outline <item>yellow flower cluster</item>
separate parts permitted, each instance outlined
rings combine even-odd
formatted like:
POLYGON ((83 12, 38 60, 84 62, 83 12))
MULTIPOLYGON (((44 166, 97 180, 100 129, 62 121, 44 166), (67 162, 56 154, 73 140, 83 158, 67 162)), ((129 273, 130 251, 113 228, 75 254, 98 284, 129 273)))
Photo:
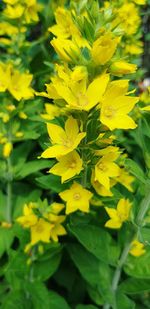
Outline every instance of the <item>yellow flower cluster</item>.
POLYGON ((0 63, 0 92, 5 92, 7 89, 11 95, 17 100, 20 101, 21 99, 25 99, 25 100, 29 99, 33 97, 34 93, 33 89, 31 87, 32 77, 33 79, 32 75, 27 72, 28 73, 23 73, 16 69, 15 69, 13 65, 8 63, 9 64, 0 63))
MULTIPOLYGON (((35 94, 53 100, 54 104, 50 103, 45 104, 47 114, 42 114, 41 117, 47 120, 47 129, 50 140, 50 146, 44 150, 40 157, 45 158, 56 158, 58 162, 48 171, 51 173, 61 177, 61 182, 69 184, 68 189, 58 194, 66 204, 66 213, 67 215, 78 210, 85 212, 90 212, 90 202, 94 194, 105 196, 113 196, 113 187, 119 183, 126 187, 129 191, 133 191, 132 184, 134 178, 128 174, 123 164, 124 160, 124 156, 119 148, 113 145, 113 141, 117 138, 111 132, 117 129, 133 129, 137 126, 130 114, 134 108, 135 104, 139 101, 138 97, 132 95, 129 91, 129 80, 123 78, 114 80, 114 76, 121 77, 124 75, 136 72, 136 65, 118 57, 118 50, 120 49, 121 35, 113 31, 113 27, 109 29, 105 26, 107 19, 105 16, 108 8, 106 2, 106 8, 98 13, 96 25, 95 16, 89 15, 85 9, 81 11, 81 16, 77 16, 76 10, 69 9, 58 7, 55 12, 56 24, 50 27, 49 30, 55 37, 50 41, 60 60, 55 66, 55 72, 50 79, 50 83, 46 83, 46 91, 35 94), (97 128, 96 137, 90 129, 92 118, 95 119, 95 125, 97 128), (104 25, 99 25, 99 16, 104 18, 104 25), (86 32, 83 36, 83 28, 86 32), (93 188, 90 189, 89 182, 93 188), (61 123, 57 119, 62 119, 61 123), (72 178, 77 180, 72 182, 72 178)), ((114 228, 120 228, 125 220, 129 219, 131 203, 127 200, 121 198, 116 209, 105 208, 111 218, 111 223, 106 223, 106 226, 114 228)), ((120 12, 126 9, 120 7, 120 12)), ((131 25, 135 24, 134 17, 131 25)), ((125 3, 125 8, 129 6, 125 3)), ((122 19, 121 12, 119 17, 122 19)))
POLYGON ((23 212, 23 216, 17 218, 16 221, 20 224, 25 228, 29 228, 30 230, 31 236, 31 240, 30 244, 27 245, 27 249, 38 243, 41 241, 42 242, 48 243, 52 240, 56 242, 58 242, 58 236, 65 235, 66 231, 62 224, 65 220, 65 216, 64 215, 60 215, 61 210, 65 207, 64 206, 63 204, 56 203, 52 203, 46 210, 41 207, 40 209, 39 204, 30 202, 29 204, 25 204, 24 207, 23 212), (40 213, 39 209, 41 210, 41 212, 40 213))

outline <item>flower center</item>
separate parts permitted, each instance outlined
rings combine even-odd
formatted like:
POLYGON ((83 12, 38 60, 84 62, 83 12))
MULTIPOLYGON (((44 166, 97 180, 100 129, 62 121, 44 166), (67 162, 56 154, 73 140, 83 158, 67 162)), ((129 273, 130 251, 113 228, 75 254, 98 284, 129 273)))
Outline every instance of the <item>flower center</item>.
POLYGON ((71 168, 75 168, 76 167, 76 163, 77 162, 73 161, 71 162, 69 167, 71 168))
POLYGON ((70 139, 66 139, 62 141, 63 145, 64 146, 68 148, 70 148, 72 145, 72 141, 70 139))
POLYGON ((87 95, 85 95, 81 93, 80 92, 77 96, 78 101, 77 99, 77 105, 81 106, 85 106, 88 105, 88 100, 86 96, 87 95))
POLYGON ((113 117, 115 114, 115 110, 110 106, 111 107, 107 107, 104 111, 104 113, 105 117, 109 118, 113 118, 113 117))
POLYGON ((79 200, 81 197, 82 196, 78 193, 75 193, 73 196, 74 200, 79 200))
POLYGON ((107 171, 107 167, 104 163, 100 162, 98 165, 98 167, 101 171, 106 172, 107 171))
POLYGON ((38 224, 36 228, 36 232, 38 233, 42 233, 44 230, 44 229, 43 225, 39 224, 38 224))

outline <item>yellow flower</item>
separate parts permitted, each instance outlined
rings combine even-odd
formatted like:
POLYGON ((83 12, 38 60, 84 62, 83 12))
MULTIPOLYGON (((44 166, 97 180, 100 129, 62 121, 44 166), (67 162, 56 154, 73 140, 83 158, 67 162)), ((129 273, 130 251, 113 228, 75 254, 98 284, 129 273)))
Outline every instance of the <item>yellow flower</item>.
MULTIPOLYGON (((18 27, 15 26, 10 24, 11 23, 5 22, 0 22, 0 35, 6 35, 10 36, 18 34, 19 31, 18 27)), ((25 27, 21 27, 20 30, 20 32, 25 32, 26 30, 26 28, 25 27)))
POLYGON ((24 0, 25 5, 26 3, 26 9, 25 7, 24 14, 25 20, 28 24, 29 23, 33 21, 34 22, 38 22, 39 18, 38 15, 38 11, 42 10, 41 9, 41 5, 40 5, 35 1, 37 0, 33 0, 27 1, 29 0, 24 0))
POLYGON ((62 97, 68 104, 68 107, 75 109, 88 111, 96 105, 100 100, 106 89, 107 85, 109 81, 109 74, 103 74, 97 77, 90 83, 88 87, 86 86, 87 80, 87 76, 85 75, 81 81, 80 78, 80 74, 78 80, 77 77, 77 71, 76 74, 76 81, 70 81, 70 83, 67 81, 63 83, 61 79, 59 79, 55 80, 55 86, 57 90, 58 95, 62 97))
POLYGON ((65 205, 61 203, 57 203, 55 202, 51 204, 50 207, 50 212, 57 215, 58 214, 62 211, 62 208, 63 210, 65 206, 63 206, 65 205))
POLYGON ((133 182, 135 178, 133 176, 129 175, 129 174, 124 168, 120 168, 120 171, 118 177, 117 176, 116 181, 120 183, 128 189, 129 191, 133 192, 133 189, 131 185, 133 182))
POLYGON ((147 1, 148 0, 133 0, 134 2, 135 3, 139 5, 145 5, 147 1))
POLYGON ((111 73, 112 73, 117 76, 117 75, 130 74, 136 72, 137 68, 137 65, 129 63, 128 63, 125 61, 117 61, 113 63, 110 67, 110 69, 111 73))
POLYGON ((77 44, 74 41, 67 39, 56 38, 51 41, 51 44, 61 59, 67 62, 72 62, 72 60, 78 61, 79 57, 81 53, 79 48, 77 44))
POLYGON ((138 9, 134 3, 131 3, 125 2, 121 7, 116 10, 116 20, 115 20, 113 25, 115 26, 119 24, 122 29, 124 30, 125 34, 130 35, 131 35, 135 34, 139 26, 140 22, 140 18, 139 14, 138 9))
POLYGON ((135 41, 137 42, 131 43, 126 44, 125 48, 125 52, 128 54, 135 55, 139 55, 143 53, 143 42, 139 41, 135 41))
POLYGON ((13 5, 17 3, 18 2, 20 1, 18 0, 4 0, 2 1, 8 4, 13 5))
POLYGON ((96 65, 103 65, 107 63, 112 57, 115 52, 118 42, 119 44, 119 39, 117 38, 113 38, 112 33, 106 33, 98 38, 94 43, 91 51, 92 57, 96 65))
POLYGON ((12 151, 13 147, 12 143, 10 142, 6 142, 3 147, 3 156, 6 158, 8 158, 10 155, 12 151))
POLYGON ((110 220, 109 220, 105 223, 105 227, 111 228, 114 229, 118 229, 122 227, 123 222, 127 221, 129 217, 131 206, 131 204, 128 199, 127 199, 121 198, 123 199, 120 199, 117 205, 117 209, 106 207, 105 208, 110 218, 110 220))
POLYGON ((64 191, 59 194, 61 198, 65 201, 66 201, 66 214, 69 214, 78 210, 80 210, 83 212, 89 212, 89 204, 91 197, 92 199, 93 194, 89 191, 85 189, 79 184, 75 182, 74 182, 70 189, 64 191))
POLYGON ((108 88, 105 93, 101 102, 101 108, 100 121, 105 125, 111 130, 118 129, 133 129, 137 126, 134 121, 131 117, 127 115, 133 108, 138 101, 139 101, 139 97, 134 97, 128 96, 126 95, 128 82, 127 80, 117 80, 119 81, 114 81, 109 84, 108 88))
POLYGON ((19 101, 22 99, 26 99, 26 100, 31 98, 34 96, 34 92, 30 85, 33 77, 31 74, 25 73, 21 73, 17 70, 13 70, 12 73, 10 82, 8 86, 8 89, 11 94, 15 99, 19 101))
POLYGON ((73 151, 79 144, 81 140, 85 137, 86 133, 82 132, 83 133, 79 133, 79 129, 78 125, 77 120, 72 117, 69 117, 66 122, 65 125, 65 130, 59 126, 54 124, 48 123, 47 125, 48 133, 52 142, 53 146, 52 146, 47 149, 42 153, 41 157, 46 158, 50 158, 63 156, 73 151))
POLYGON ((94 169, 92 172, 91 183, 98 195, 105 196, 113 196, 113 193, 109 190, 107 189, 95 178, 95 174, 94 169))
POLYGON ((73 21, 73 19, 71 15, 72 12, 63 8, 64 7, 58 7, 56 11, 55 12, 55 17, 57 24, 47 29, 51 32, 57 37, 60 39, 68 39, 71 37, 73 37, 76 42, 77 42, 79 47, 89 47, 89 45, 85 38, 84 39, 79 30, 73 21))
POLYGON ((16 19, 20 18, 23 14, 24 10, 24 6, 22 6, 22 5, 18 3, 19 4, 17 4, 14 6, 12 6, 8 4, 4 10, 3 12, 6 17, 12 19, 16 19))
POLYGON ((0 64, 0 92, 3 92, 7 90, 9 82, 10 82, 10 65, 5 64, 1 63, 0 64))
POLYGON ((119 168, 117 164, 112 161, 116 160, 116 156, 113 156, 113 153, 109 153, 105 155, 97 162, 97 163, 95 167, 95 180, 98 180, 99 183, 104 186, 107 191, 111 190, 110 189, 110 178, 115 177, 119 175, 119 168))
POLYGON ((41 116, 42 118, 47 120, 51 120, 60 115, 61 111, 61 109, 53 104, 47 103, 45 104, 46 114, 41 114, 41 116))
POLYGON ((47 29, 51 32, 56 36, 60 38, 67 39, 76 31, 77 31, 77 29, 74 24, 72 20, 70 12, 62 7, 58 7, 56 11, 55 12, 55 17, 57 24, 47 29))
POLYGON ((34 213, 33 211, 34 205, 33 203, 29 203, 28 206, 26 203, 23 210, 23 216, 17 218, 16 221, 22 225, 23 227, 28 228, 36 224, 38 220, 38 218, 34 213))
POLYGON ((19 117, 19 118, 23 119, 27 119, 28 117, 25 113, 21 111, 21 113, 20 111, 18 115, 19 117))
POLYGON ((58 242, 58 236, 62 236, 67 234, 67 233, 65 229, 61 223, 65 222, 66 216, 58 216, 54 214, 50 213, 51 214, 46 215, 46 217, 50 222, 52 225, 51 231, 50 234, 50 240, 51 238, 54 242, 58 242))
POLYGON ((61 179, 62 183, 67 180, 77 175, 81 172, 82 168, 82 161, 78 153, 74 150, 74 151, 62 157, 58 158, 59 163, 55 164, 49 171, 51 173, 55 175, 61 176, 61 179))
POLYGON ((23 137, 24 133, 20 131, 19 131, 17 132, 16 132, 15 136, 18 138, 23 137))
POLYGON ((34 245, 40 241, 48 243, 50 238, 52 227, 53 229, 53 224, 52 224, 41 218, 40 218, 35 225, 31 226, 31 245, 34 245))
POLYGON ((139 240, 134 240, 131 245, 130 254, 136 257, 138 257, 144 254, 145 254, 146 250, 144 248, 144 244, 138 241, 139 240))

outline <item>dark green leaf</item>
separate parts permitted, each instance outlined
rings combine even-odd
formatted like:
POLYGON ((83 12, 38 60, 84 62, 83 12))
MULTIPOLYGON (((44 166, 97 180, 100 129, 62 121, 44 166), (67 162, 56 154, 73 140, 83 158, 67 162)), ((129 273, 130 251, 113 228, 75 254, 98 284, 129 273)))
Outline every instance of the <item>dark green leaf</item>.
MULTIPOLYGON (((78 240, 86 249, 92 253, 99 259, 105 262, 112 264, 114 263, 114 258, 113 254, 112 254, 114 250, 113 249, 111 253, 111 236, 105 231, 99 227, 93 225, 87 224, 80 224, 80 226, 76 225, 78 226, 69 225, 70 230, 78 240)), ((116 251, 115 253, 115 260, 116 258, 116 251)))

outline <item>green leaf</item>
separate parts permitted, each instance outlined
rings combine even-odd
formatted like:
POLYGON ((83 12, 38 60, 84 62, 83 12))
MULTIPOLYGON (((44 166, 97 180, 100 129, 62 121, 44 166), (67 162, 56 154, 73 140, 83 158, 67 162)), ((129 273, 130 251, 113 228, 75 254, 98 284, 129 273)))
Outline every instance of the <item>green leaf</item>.
POLYGON ((15 290, 8 293, 8 294, 5 298, 4 302, 1 307, 1 309, 32 309, 31 301, 25 297, 25 294, 23 290, 15 290))
POLYGON ((38 171, 46 168, 50 168, 52 165, 54 163, 49 160, 35 160, 33 161, 29 161, 31 162, 24 163, 23 167, 16 173, 15 178, 15 179, 19 180, 17 179, 22 179, 26 177, 31 174, 38 172, 38 171))
POLYGON ((26 292, 30 301, 32 304, 32 308, 38 309, 42 309, 51 308, 50 295, 49 291, 48 290, 44 284, 40 282, 35 281, 33 282, 24 282, 24 289, 26 292))
POLYGON ((148 279, 128 278, 127 280, 123 281, 119 287, 119 290, 120 288, 121 292, 123 292, 127 294, 136 294, 147 291, 150 291, 150 279, 148 279))
POLYGON ((8 251, 14 239, 14 235, 13 230, 12 228, 7 229, 9 228, 4 228, 0 227, 0 256, 2 256, 5 251, 8 251))
POLYGON ((109 263, 113 265, 114 263, 114 259, 116 260, 117 255, 115 249, 111 250, 111 242, 112 240, 110 234, 105 231, 99 227, 93 225, 87 224, 80 224, 80 226, 76 225, 77 226, 69 225, 69 229, 78 240, 85 248, 96 256, 96 257, 104 262, 109 263), (115 253, 114 255, 113 257, 113 252, 115 253))
POLYGON ((145 184, 146 183, 146 179, 143 171, 136 162, 130 159, 126 159, 125 162, 125 166, 131 174, 132 174, 139 180, 143 183, 145 184))
POLYGON ((17 251, 11 250, 10 249, 9 256, 9 261, 5 269, 5 276, 7 280, 11 285, 13 287, 18 290, 22 288, 22 282, 25 278, 27 275, 29 268, 27 265, 27 257, 22 253, 17 251))
POLYGON ((140 228, 139 233, 139 241, 140 241, 146 244, 150 244, 150 228, 140 228))
POLYGON ((60 263, 61 259, 61 247, 57 247, 59 248, 53 248, 53 252, 51 249, 49 252, 50 253, 45 255, 45 254, 36 261, 34 262, 32 266, 33 268, 33 272, 35 275, 37 280, 42 281, 44 281, 51 277, 54 274, 58 267, 60 263))
POLYGON ((76 266, 79 270, 84 279, 91 285, 95 286, 95 289, 97 289, 101 295, 104 301, 108 302, 112 304, 114 303, 114 299, 111 288, 111 282, 112 280, 110 272, 109 266, 98 259, 92 254, 79 245, 70 245, 69 247, 69 251, 74 262, 76 266))
POLYGON ((98 307, 103 305, 104 303, 104 299, 103 301, 101 294, 100 296, 100 292, 90 285, 88 285, 87 288, 88 293, 92 301, 97 305, 98 305, 98 307))
POLYGON ((93 255, 85 249, 79 245, 75 244, 73 244, 68 246, 68 249, 72 259, 74 262, 76 266, 85 280, 89 282, 92 285, 98 285, 100 281, 100 278, 98 270, 99 268, 100 261, 93 255))
POLYGON ((47 176, 43 176, 36 178, 36 180, 39 186, 44 189, 51 190, 54 192, 58 193, 64 190, 69 186, 65 184, 62 184, 60 178, 60 177, 53 175, 49 175, 47 176))
MULTIPOLYGON (((42 190, 37 189, 35 190, 33 189, 30 191, 27 190, 27 192, 24 188, 24 192, 19 192, 21 193, 16 195, 14 200, 15 206, 13 212, 13 219, 15 219, 20 216, 22 215, 23 211, 23 207, 26 203, 33 202, 37 202, 37 201, 40 197, 42 192, 40 191, 42 190)), ((21 187, 20 185, 19 188, 21 187)))
MULTIPOLYGON (((49 291, 50 299, 50 307, 48 308, 59 309, 71 309, 70 307, 65 300, 65 299, 58 294, 53 291, 49 291)), ((37 307, 36 309, 38 309, 37 307)))
POLYGON ((93 305, 78 305, 77 304, 76 309, 97 309, 99 308, 93 305))
POLYGON ((134 309, 135 307, 135 303, 131 300, 125 295, 120 292, 118 292, 116 296, 116 305, 117 303, 116 309, 134 309))

